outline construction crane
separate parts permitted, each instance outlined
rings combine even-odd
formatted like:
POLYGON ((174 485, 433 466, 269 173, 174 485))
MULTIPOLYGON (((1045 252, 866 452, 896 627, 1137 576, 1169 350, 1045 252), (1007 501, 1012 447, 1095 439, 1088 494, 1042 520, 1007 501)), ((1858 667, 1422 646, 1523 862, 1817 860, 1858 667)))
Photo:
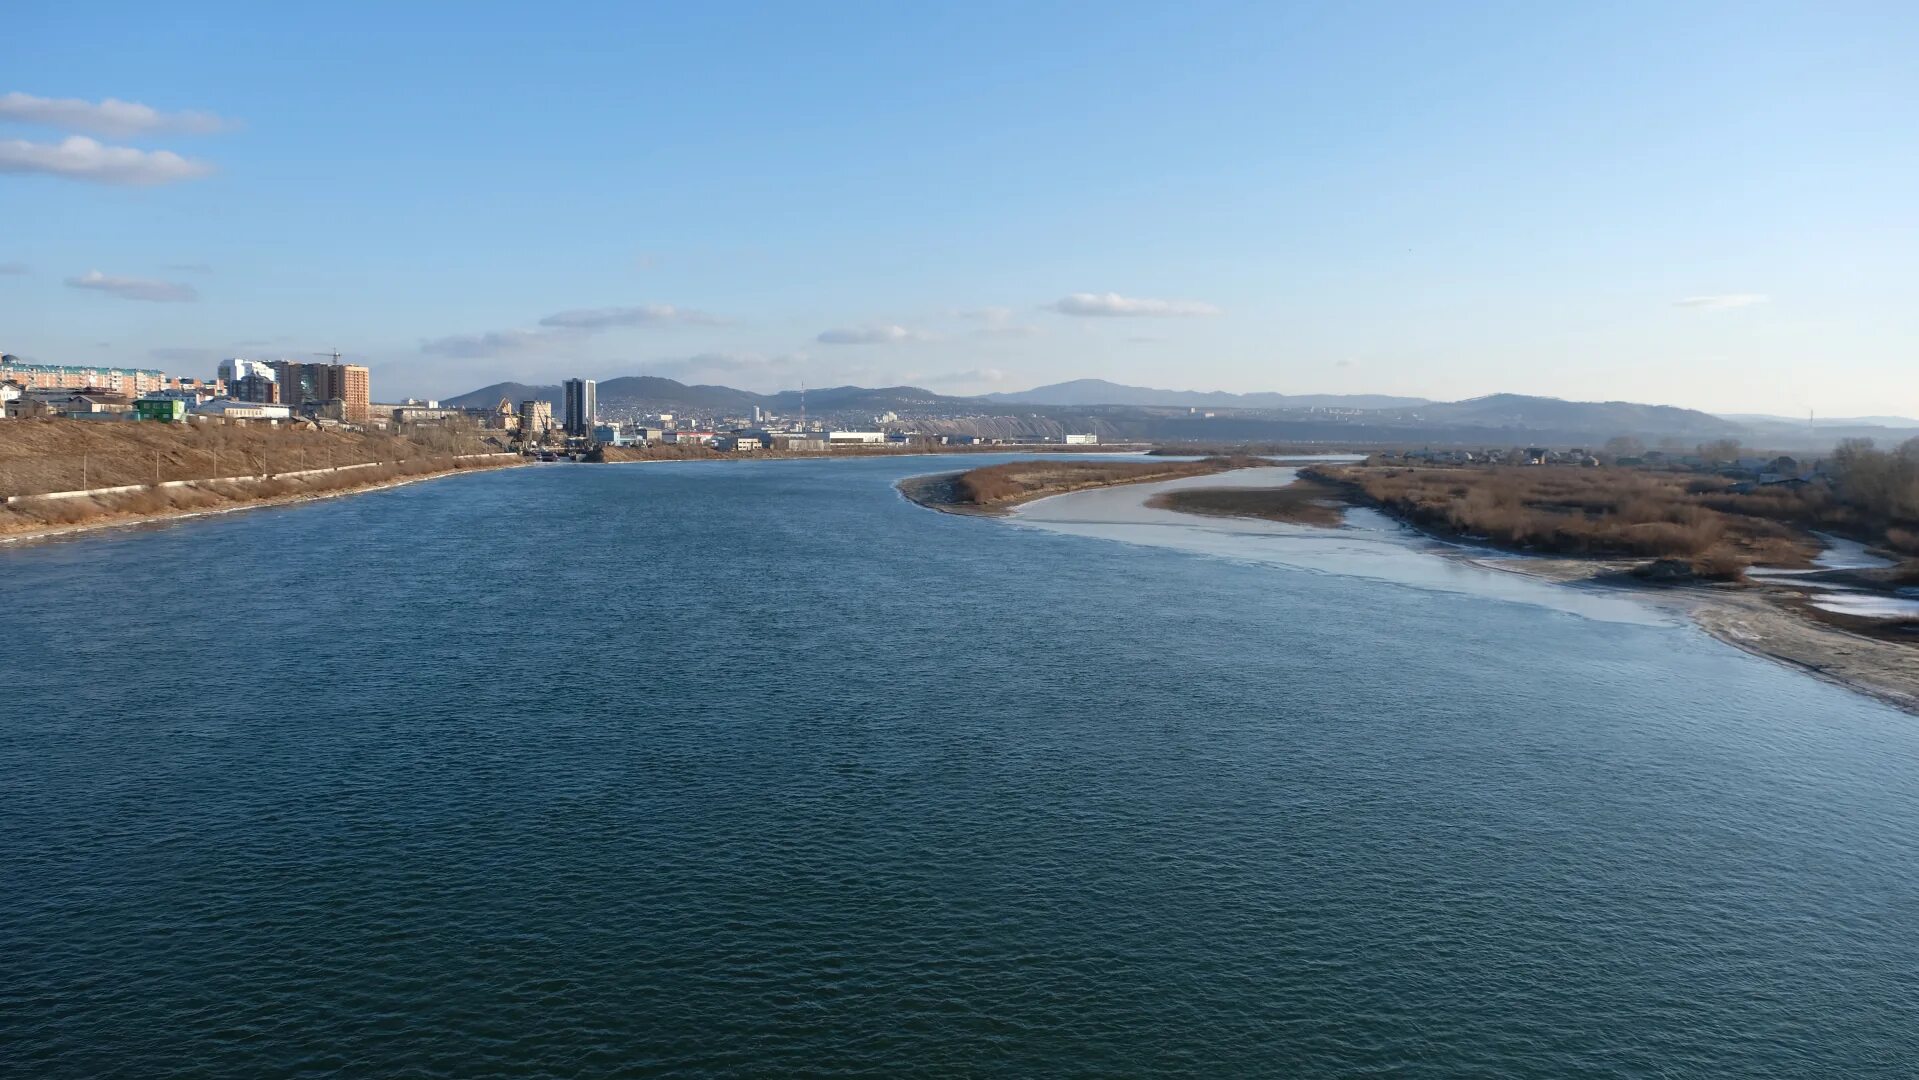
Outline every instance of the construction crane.
POLYGON ((329 357, 334 365, 339 365, 342 355, 339 351, 335 350, 330 352, 316 352, 311 355, 329 357))

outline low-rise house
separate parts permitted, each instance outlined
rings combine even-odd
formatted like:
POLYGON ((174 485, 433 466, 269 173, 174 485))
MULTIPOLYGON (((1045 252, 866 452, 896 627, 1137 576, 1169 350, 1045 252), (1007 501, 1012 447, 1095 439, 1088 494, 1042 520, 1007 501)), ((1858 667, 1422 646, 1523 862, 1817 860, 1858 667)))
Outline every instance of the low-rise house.
POLYGON ((45 415, 79 419, 119 419, 130 415, 133 411, 132 399, 124 395, 94 388, 78 391, 59 389, 30 389, 24 391, 21 402, 33 401, 38 407, 30 411, 28 415, 45 415))
POLYGON ((287 405, 240 401, 229 398, 220 398, 202 404, 191 410, 194 416, 220 419, 276 422, 289 419, 292 411, 287 405))

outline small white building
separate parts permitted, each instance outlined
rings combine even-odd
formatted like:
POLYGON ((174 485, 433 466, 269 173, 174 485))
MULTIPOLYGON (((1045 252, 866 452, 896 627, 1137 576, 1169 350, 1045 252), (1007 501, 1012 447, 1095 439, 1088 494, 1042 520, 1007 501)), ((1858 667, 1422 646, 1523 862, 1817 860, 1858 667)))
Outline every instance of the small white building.
POLYGON ((832 445, 878 445, 886 442, 886 433, 882 431, 830 431, 826 433, 826 441, 832 445))
POLYGON ((1069 445, 1097 445, 1099 440, 1095 433, 1077 434, 1069 433, 1064 435, 1064 444, 1069 445))
POLYGON ((227 397, 206 402, 197 406, 192 410, 194 415, 225 419, 265 420, 274 421, 290 419, 291 409, 286 405, 238 401, 227 397))

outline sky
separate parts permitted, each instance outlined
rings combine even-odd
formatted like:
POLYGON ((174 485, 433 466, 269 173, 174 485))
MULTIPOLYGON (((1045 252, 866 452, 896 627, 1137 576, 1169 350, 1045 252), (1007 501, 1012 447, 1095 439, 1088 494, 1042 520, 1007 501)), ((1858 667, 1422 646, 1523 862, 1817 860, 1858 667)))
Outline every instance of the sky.
POLYGON ((450 396, 494 382, 644 374, 752 388, 909 384, 964 395, 1087 377, 1180 389, 1415 395, 1450 400, 1500 391, 1792 415, 1919 415, 1919 5, 1910 4, 853 3, 160 5, 13 0, 0 15, 0 350, 48 363, 110 363, 209 376, 220 357, 297 358, 334 350, 372 366, 375 398, 450 396))

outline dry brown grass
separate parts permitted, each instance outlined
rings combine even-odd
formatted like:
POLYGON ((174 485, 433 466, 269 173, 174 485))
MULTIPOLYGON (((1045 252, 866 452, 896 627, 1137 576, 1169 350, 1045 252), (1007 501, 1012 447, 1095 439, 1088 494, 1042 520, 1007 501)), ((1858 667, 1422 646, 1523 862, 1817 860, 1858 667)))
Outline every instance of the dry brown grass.
POLYGON ((1341 489, 1317 481, 1301 479, 1283 487, 1258 489, 1244 488, 1193 489, 1164 492, 1148 501, 1149 506, 1208 516, 1243 517, 1328 527, 1342 524, 1344 517, 1341 489))
POLYGON ((1508 549, 1554 554, 1684 559, 1702 576, 1735 577, 1748 565, 1805 566, 1821 546, 1804 528, 1819 519, 1825 494, 1815 489, 1767 490, 1746 495, 1731 492, 1726 481, 1633 470, 1535 467, 1414 468, 1329 466, 1313 468, 1312 475, 1341 484, 1404 520, 1441 533, 1480 539, 1508 549))
POLYGON ((444 458, 490 450, 472 430, 423 428, 404 436, 257 425, 200 424, 32 419, 0 422, 0 495, 18 495, 242 475, 257 475, 373 462, 444 458))
POLYGON ((952 489, 959 502, 980 507, 1003 507, 1049 495, 1089 488, 1203 475, 1265 462, 1255 459, 1219 457, 1193 461, 1102 461, 1040 460, 1011 462, 962 472, 953 482, 952 489))
POLYGON ((406 479, 468 469, 492 467, 503 462, 459 461, 452 458, 422 456, 384 465, 310 477, 278 477, 257 481, 208 481, 181 488, 149 488, 120 494, 56 500, 29 499, 0 509, 0 535, 15 535, 60 527, 194 512, 276 500, 303 498, 384 485, 406 479))

